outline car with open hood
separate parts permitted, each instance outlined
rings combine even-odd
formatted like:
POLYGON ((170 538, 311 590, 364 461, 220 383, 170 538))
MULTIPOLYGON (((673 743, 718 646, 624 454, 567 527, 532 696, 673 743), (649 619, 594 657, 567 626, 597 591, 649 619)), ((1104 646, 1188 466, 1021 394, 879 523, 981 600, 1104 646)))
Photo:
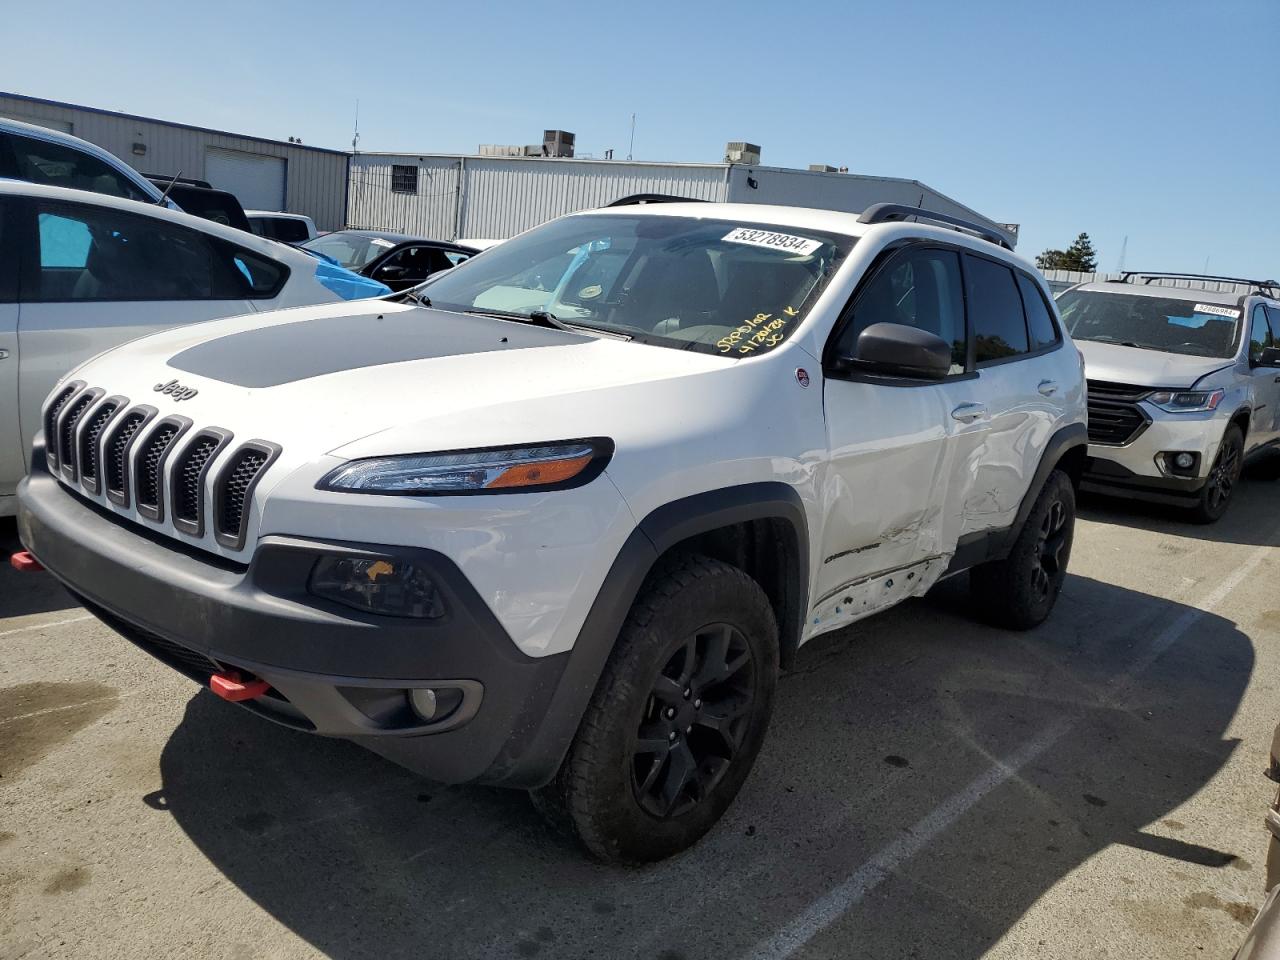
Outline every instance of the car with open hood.
POLYGON ((97 357, 60 381, 48 397, 20 507, 21 567, 44 566, 128 640, 230 701, 294 730, 349 739, 438 781, 491 783, 531 790, 540 806, 604 860, 643 861, 670 855, 702 837, 738 793, 764 740, 779 675, 802 644, 923 593, 941 579, 966 570, 979 615, 1010 628, 1031 628, 1050 615, 1066 575, 1086 439, 1083 369, 1041 276, 988 228, 920 208, 880 204, 859 215, 773 205, 671 204, 616 207, 562 217, 494 247, 402 297, 257 314, 159 333, 97 357))
POLYGON ((1180 274, 1126 273, 1119 279, 1104 279, 1078 285, 1058 294, 1058 308, 1086 362, 1089 397, 1089 460, 1086 488, 1185 507, 1192 520, 1212 523, 1226 513, 1246 458, 1274 448, 1280 441, 1280 287, 1274 282, 1180 274))

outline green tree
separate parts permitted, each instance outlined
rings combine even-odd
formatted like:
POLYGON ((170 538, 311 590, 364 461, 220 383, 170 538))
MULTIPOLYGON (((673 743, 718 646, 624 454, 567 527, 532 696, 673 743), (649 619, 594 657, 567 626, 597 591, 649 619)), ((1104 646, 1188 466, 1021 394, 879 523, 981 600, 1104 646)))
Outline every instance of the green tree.
POLYGON ((1036 257, 1037 266, 1042 270, 1056 269, 1086 272, 1095 272, 1097 265, 1096 252, 1087 233, 1082 232, 1066 250, 1048 249, 1036 257))

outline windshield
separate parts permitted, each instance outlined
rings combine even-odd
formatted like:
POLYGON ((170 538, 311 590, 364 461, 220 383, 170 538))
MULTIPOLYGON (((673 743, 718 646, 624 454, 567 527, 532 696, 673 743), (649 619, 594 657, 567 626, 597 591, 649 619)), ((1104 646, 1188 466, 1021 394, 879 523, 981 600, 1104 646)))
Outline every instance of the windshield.
POLYGON ((435 308, 551 321, 644 342, 735 357, 768 352, 791 335, 853 244, 854 238, 799 228, 754 225, 725 220, 661 215, 589 214, 563 218, 508 241, 440 276, 421 289, 435 308))
POLYGON ((336 232, 312 239, 300 245, 310 250, 325 255, 350 270, 358 271, 397 244, 379 237, 349 232, 336 232))
POLYGON ((1197 303, 1193 300, 1106 292, 1066 291, 1056 299, 1059 311, 1073 339, 1099 341, 1158 351, 1216 358, 1231 358, 1238 343, 1240 309, 1230 305, 1197 303))

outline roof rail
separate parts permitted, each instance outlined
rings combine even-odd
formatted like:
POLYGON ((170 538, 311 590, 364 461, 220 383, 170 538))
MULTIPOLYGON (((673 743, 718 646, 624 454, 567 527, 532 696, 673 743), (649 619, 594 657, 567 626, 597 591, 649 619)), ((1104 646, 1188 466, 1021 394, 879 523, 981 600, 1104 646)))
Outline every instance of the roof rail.
POLYGON ((1191 273, 1167 272, 1123 271, 1119 282, 1129 283, 1132 277, 1144 278, 1144 285, 1149 285, 1153 279, 1179 279, 1227 282, 1246 285, 1260 289, 1268 289, 1280 291, 1280 283, 1274 280, 1261 280, 1215 275, 1191 273))
POLYGON ((690 198, 658 193, 640 193, 622 197, 609 203, 605 207, 614 207, 630 205, 639 205, 655 203, 709 202, 698 198, 690 198))
POLYGON ((858 217, 858 222, 872 224, 899 221, 904 221, 911 217, 921 220, 946 225, 971 234, 1008 250, 1014 249, 1004 236, 992 229, 970 221, 922 208, 890 203, 878 203, 870 206, 858 217))

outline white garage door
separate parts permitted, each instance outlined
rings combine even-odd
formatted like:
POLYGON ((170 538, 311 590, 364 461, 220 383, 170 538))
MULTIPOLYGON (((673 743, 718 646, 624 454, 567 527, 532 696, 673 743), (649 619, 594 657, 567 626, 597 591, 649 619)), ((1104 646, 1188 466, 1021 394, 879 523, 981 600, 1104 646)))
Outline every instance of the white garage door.
POLYGON ((285 210, 286 159, 280 157, 209 147, 206 153, 205 179, 215 188, 233 193, 245 209, 280 211, 285 210))

